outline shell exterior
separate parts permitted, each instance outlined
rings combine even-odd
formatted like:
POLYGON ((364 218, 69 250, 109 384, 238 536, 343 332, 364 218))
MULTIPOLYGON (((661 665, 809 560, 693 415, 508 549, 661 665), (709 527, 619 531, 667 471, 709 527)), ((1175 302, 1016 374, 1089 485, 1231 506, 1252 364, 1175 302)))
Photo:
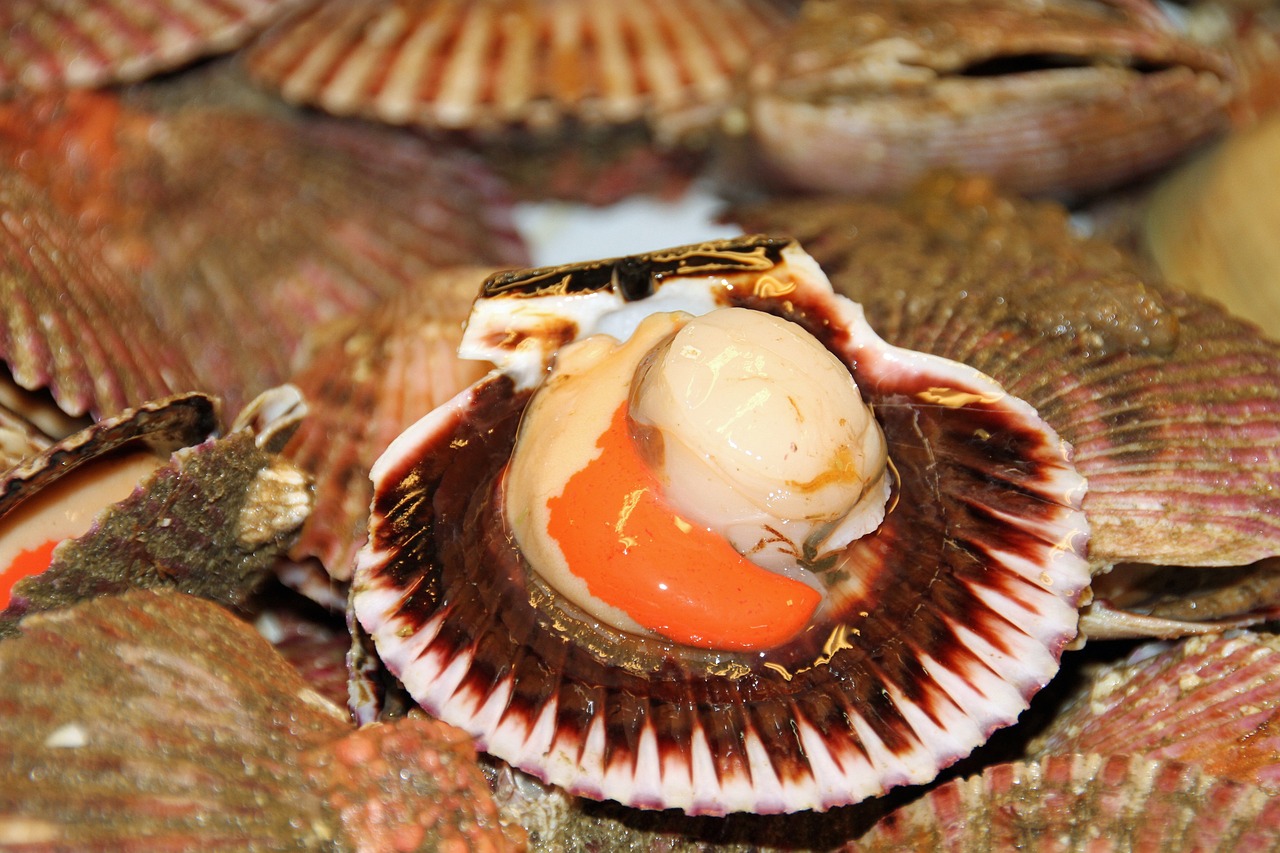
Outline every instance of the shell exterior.
POLYGON ((37 455, 47 449, 52 442, 51 437, 20 414, 0 405, 0 470, 7 471, 19 465, 26 459, 37 455))
POLYGON ((14 0, 0 7, 0 97, 12 96, 15 91, 94 87, 138 80, 155 73, 174 69, 196 58, 235 49, 294 4, 298 0, 237 0, 231 4, 214 0, 166 0, 143 4, 117 0, 14 0))
POLYGON ((787 22, 787 3, 774 0, 664 0, 602 4, 581 0, 397 0, 393 2, 328 0, 311 6, 274 27, 249 51, 248 66, 258 78, 275 86, 291 101, 315 105, 337 114, 366 116, 393 123, 466 130, 516 125, 545 128, 571 120, 589 126, 650 120, 669 131, 711 122, 731 99, 737 73, 750 62, 757 48, 787 22))
POLYGON ((26 102, 11 106, 14 157, 42 170, 62 206, 88 229, 103 232, 103 258, 133 290, 125 300, 141 301, 199 378, 182 389, 216 392, 233 412, 255 395, 289 379, 302 336, 314 325, 372 305, 442 265, 523 263, 526 253, 510 222, 508 197, 488 171, 469 155, 438 151, 407 135, 323 119, 258 115, 217 107, 174 108, 159 113, 130 106, 112 94, 83 94, 55 102, 26 102))
POLYGON ((1163 565, 1245 565, 1280 552, 1280 347, 1214 303, 1162 285, 1119 249, 1074 235, 1058 205, 1021 202, 998 194, 986 180, 941 178, 893 204, 832 198, 776 203, 738 210, 733 217, 747 228, 795 234, 829 272, 836 289, 861 302, 889 342, 962 361, 996 378, 1012 393, 1030 402, 1074 447, 1074 463, 1090 484, 1083 506, 1091 524, 1090 560, 1101 565, 1131 561, 1163 565))
MULTIPOLYGON (((238 603, 265 580, 274 561, 294 540, 311 507, 310 483, 302 472, 279 457, 270 444, 281 437, 272 430, 289 428, 300 414, 296 392, 281 388, 254 402, 262 409, 283 400, 286 408, 279 421, 260 428, 241 427, 222 438, 207 437, 180 449, 126 498, 99 514, 88 534, 60 543, 47 570, 16 583, 11 604, 0 616, 0 633, 13 633, 15 620, 28 613, 53 609, 84 599, 134 588, 169 587, 223 602, 238 603)), ((191 397, 147 407, 101 424, 59 444, 6 477, 6 499, 14 502, 51 483, 69 467, 92 463, 93 458, 137 439, 163 445, 193 431, 198 435, 209 426, 211 410, 203 397, 191 397)))
POLYGON ((1231 632, 1224 634, 1193 637, 1173 643, 1154 643, 1139 647, 1124 661, 1095 668, 1081 688, 1032 745, 1033 752, 1041 755, 1067 753, 1126 754, 1193 764, 1207 775, 1259 785, 1271 793, 1280 792, 1280 770, 1275 761, 1280 741, 1275 729, 1280 719, 1280 638, 1270 634, 1231 632))
POLYGON ((996 765, 971 778, 951 781, 889 815, 858 840, 841 849, 847 853, 879 851, 932 850, 977 853, 1023 849, 1063 851, 1144 850, 1192 851, 1205 850, 1244 851, 1274 849, 1280 842, 1280 803, 1258 788, 1207 776, 1179 762, 1151 761, 1131 756, 1059 755, 1035 761, 996 765))
POLYGON ((373 463, 394 438, 422 414, 438 406, 481 377, 490 365, 458 359, 457 350, 470 305, 491 269, 459 268, 430 275, 360 315, 331 323, 311 336, 305 368, 292 379, 308 400, 309 415, 285 449, 283 455, 314 476, 316 483, 316 507, 291 555, 298 559, 317 557, 335 580, 349 581, 356 552, 365 539, 372 486, 367 476, 373 463))
POLYGON ((888 194, 904 190, 938 167, 989 175, 1007 190, 1023 193, 1085 193, 1115 186, 1160 167, 1226 128, 1233 82, 1224 52, 1193 43, 1159 18, 1153 4, 1060 0, 1031 4, 1013 0, 811 0, 803 6, 799 22, 751 68, 748 111, 752 136, 764 162, 786 183, 806 190, 888 194))
POLYGON ((1280 180, 1270 168, 1280 150, 1280 115, 1273 115, 1259 125, 1234 135, 1162 180, 1147 204, 1143 225, 1144 242, 1166 279, 1199 294, 1221 302, 1238 315, 1248 317, 1274 339, 1280 339, 1280 288, 1275 281, 1275 270, 1280 267, 1280 251, 1269 237, 1280 222, 1280 180))
POLYGON ((857 305, 834 296, 817 266, 790 241, 757 238, 681 248, 625 259, 513 273, 491 279, 468 324, 467 337, 507 371, 497 370, 426 417, 396 440, 375 466, 370 535, 353 583, 353 608, 389 669, 427 710, 472 732, 485 750, 577 794, 645 807, 703 812, 819 810, 873 796, 894 785, 925 782, 1025 709, 1027 698, 1054 675, 1062 645, 1074 634, 1078 595, 1088 579, 1082 555, 1085 533, 1078 507, 1083 484, 1068 462, 1064 445, 1029 409, 979 373, 954 363, 888 347, 869 329, 857 305), (595 329, 602 312, 631 317, 673 307, 684 286, 704 304, 735 304, 772 311, 801 324, 848 364, 884 429, 900 482, 895 508, 876 534, 856 541, 846 552, 849 576, 835 582, 831 612, 787 645, 761 654, 706 651, 620 633, 575 613, 532 573, 507 533, 496 491, 525 404, 558 345, 595 329))
POLYGON ((135 591, 24 619, 20 636, 0 642, 0 707, 0 823, 7 843, 33 850, 118 850, 137 845, 177 850, 336 851, 474 849, 519 850, 520 838, 501 827, 471 746, 463 734, 422 717, 354 730, 341 709, 319 696, 251 627, 211 603, 170 591, 135 591))

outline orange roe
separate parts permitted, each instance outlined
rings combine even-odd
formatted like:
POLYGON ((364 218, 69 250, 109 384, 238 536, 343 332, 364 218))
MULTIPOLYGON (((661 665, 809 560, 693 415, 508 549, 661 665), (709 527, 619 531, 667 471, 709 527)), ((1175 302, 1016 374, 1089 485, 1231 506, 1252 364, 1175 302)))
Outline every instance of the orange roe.
POLYGON ((33 548, 21 551, 10 565, 0 572, 0 609, 7 608, 11 602, 13 586, 24 578, 37 575, 48 569, 52 562, 52 552, 61 540, 54 539, 33 548))
POLYGON ((664 500, 658 479, 641 457, 628 428, 625 406, 620 406, 597 444, 601 455, 569 479, 561 496, 548 499, 550 536, 557 541, 572 572, 584 581, 592 595, 624 611, 642 626, 676 642, 699 647, 729 650, 757 650, 775 647, 793 638, 808 624, 822 597, 812 587, 754 564, 735 551, 723 536, 680 517, 664 500))

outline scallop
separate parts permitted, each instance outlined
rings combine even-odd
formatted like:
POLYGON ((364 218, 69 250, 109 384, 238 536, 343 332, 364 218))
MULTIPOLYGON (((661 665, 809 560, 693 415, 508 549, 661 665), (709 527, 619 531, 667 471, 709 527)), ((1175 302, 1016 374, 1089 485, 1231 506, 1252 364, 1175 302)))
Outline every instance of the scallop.
MULTIPOLYGON (((954 362, 889 346, 873 332, 856 303, 835 295, 815 262, 793 240, 754 237, 676 248, 641 256, 501 274, 488 279, 469 319, 460 353, 492 362, 495 370, 402 433, 375 464, 369 540, 357 559, 352 608, 386 666, 427 711, 472 733, 482 749, 576 795, 691 813, 786 812, 858 802, 894 786, 927 781, 1017 716, 1057 669, 1062 648, 1075 635, 1079 597, 1088 580, 1082 480, 1071 465, 1069 448, 1031 409, 983 374, 954 362), (663 399, 684 380, 661 359, 715 338, 745 312, 751 347, 771 349, 759 326, 798 342, 760 361, 788 402, 773 407, 774 433, 745 431, 770 460, 798 453, 788 464, 795 490, 776 506, 787 524, 813 516, 763 559, 730 544, 735 532, 663 465, 676 441, 711 442, 717 405, 689 419, 663 399), (769 365, 798 354, 805 383, 769 365), (800 444, 832 465, 815 478, 800 444), (787 426, 816 419, 811 436, 787 426), (545 470, 526 482, 522 465, 545 470)), ((764 464, 738 469, 743 503, 771 503, 764 464)), ((733 465, 735 451, 719 447, 690 478, 733 465)), ((750 388, 724 388, 714 400, 751 398, 750 388)))

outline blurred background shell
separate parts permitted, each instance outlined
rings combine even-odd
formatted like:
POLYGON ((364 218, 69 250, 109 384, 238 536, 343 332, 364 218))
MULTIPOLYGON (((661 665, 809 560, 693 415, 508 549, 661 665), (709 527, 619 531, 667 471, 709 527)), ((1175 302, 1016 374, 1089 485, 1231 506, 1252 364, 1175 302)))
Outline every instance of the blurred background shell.
POLYGON ((1258 324, 1272 339, 1280 339, 1280 210, 1280 115, 1272 115, 1256 126, 1238 132, 1161 180, 1148 202, 1144 224, 1145 244, 1168 281, 1225 304, 1231 311, 1258 324))

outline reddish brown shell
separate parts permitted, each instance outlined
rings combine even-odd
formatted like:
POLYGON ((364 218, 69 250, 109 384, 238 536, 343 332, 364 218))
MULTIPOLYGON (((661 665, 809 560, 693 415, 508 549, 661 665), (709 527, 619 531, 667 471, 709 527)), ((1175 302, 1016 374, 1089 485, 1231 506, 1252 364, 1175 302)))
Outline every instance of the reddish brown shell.
POLYGON ((1247 851, 1273 849, 1280 844, 1280 801, 1257 788, 1204 775, 1185 764, 1147 760, 1131 756, 1061 755, 1030 762, 997 765, 972 778, 950 781, 883 819, 862 837, 841 849, 847 853, 871 853, 875 851, 930 850, 952 853, 994 853, 1011 850, 1094 851, 1152 850, 1171 851, 1247 851))
POLYGON ((457 354, 464 323, 481 285, 491 270, 479 268, 457 268, 430 275, 368 311, 317 331, 310 342, 307 366, 293 380, 308 400, 309 413, 283 454, 314 476, 316 484, 316 507, 291 555, 298 559, 318 557, 334 579, 349 581, 356 552, 365 540, 372 489, 368 476, 373 463, 391 441, 413 422, 480 378, 491 366, 483 362, 461 360, 457 354))
POLYGON ((393 123, 452 129, 490 128, 513 125, 544 127, 571 119, 589 125, 653 120, 670 126, 706 125, 730 100, 736 75, 787 20, 787 3, 776 0, 661 0, 604 4, 583 0, 330 0, 309 7, 273 28, 250 50, 248 65, 258 78, 278 88, 291 101, 319 106, 333 113, 362 115, 393 123))
POLYGON ((520 836, 501 827, 471 745, 460 732, 421 718, 354 730, 343 711, 315 693, 251 627, 209 602, 171 592, 139 592, 107 597, 22 621, 20 636, 0 642, 0 708, 0 822, 6 842, 32 850, 116 851, 140 844, 154 849, 295 851, 304 849, 424 851, 446 849, 520 849, 520 836))
POLYGON ((678 807, 693 812, 820 810, 870 797, 894 785, 924 782, 1018 715, 1029 697, 1053 676, 1062 646, 1075 631, 1077 599, 1087 581, 1078 501, 1083 484, 1069 465, 1064 444, 1022 403, 964 365, 884 346, 853 303, 835 297, 812 260, 790 241, 756 238, 677 248, 638 257, 512 273, 492 278, 467 327, 468 339, 503 354, 506 372, 496 371, 401 434, 374 467, 370 535, 353 580, 353 608, 389 669, 427 710, 475 734, 484 749, 577 794, 649 808, 678 807), (548 587, 513 544, 502 510, 501 482, 524 406, 556 348, 577 335, 590 334, 602 305, 616 306, 618 317, 686 307, 679 294, 693 293, 695 304, 736 304, 777 313, 802 325, 846 362, 880 421, 899 480, 896 503, 879 530, 851 544, 832 570, 829 608, 793 641, 765 653, 704 650, 618 632, 577 611, 548 587))
POLYGON ((197 58, 235 49, 299 0, 163 0, 141 3, 130 0, 12 0, 0 5, 0 99, 20 89, 35 90, 94 87, 139 80, 154 73, 171 70, 197 58))
POLYGON ((1224 635, 1193 637, 1170 644, 1151 644, 1138 648, 1126 661, 1093 668, 1084 684, 1031 747, 1037 754, 1082 753, 1139 755, 1151 759, 1172 760, 1194 765, 1207 775, 1256 784, 1273 793, 1280 792, 1280 768, 1275 759, 1280 750, 1280 638, 1270 634, 1234 632, 1224 635))
POLYGON ((1076 236, 1058 205, 1025 203, 997 194, 987 181, 941 178, 895 204, 832 198, 770 203, 736 212, 744 227, 797 235, 826 269, 837 289, 862 302, 879 330, 895 344, 960 360, 995 377, 1011 392, 1025 399, 1074 446, 1074 463, 1090 482, 1084 505, 1091 526, 1090 559, 1099 565, 1129 561, 1168 565, 1244 565, 1280 552, 1280 346, 1214 303, 1162 285, 1115 247, 1076 236))
POLYGON ((1080 193, 1109 188, 1158 168, 1226 127, 1233 82, 1225 55, 1178 35, 1150 4, 1059 0, 1030 4, 1014 0, 812 0, 803 6, 798 25, 771 43, 752 68, 748 89, 750 133, 763 159, 783 182, 808 190, 882 194, 902 191, 938 167, 989 175, 1005 189, 1023 193, 1080 193))

